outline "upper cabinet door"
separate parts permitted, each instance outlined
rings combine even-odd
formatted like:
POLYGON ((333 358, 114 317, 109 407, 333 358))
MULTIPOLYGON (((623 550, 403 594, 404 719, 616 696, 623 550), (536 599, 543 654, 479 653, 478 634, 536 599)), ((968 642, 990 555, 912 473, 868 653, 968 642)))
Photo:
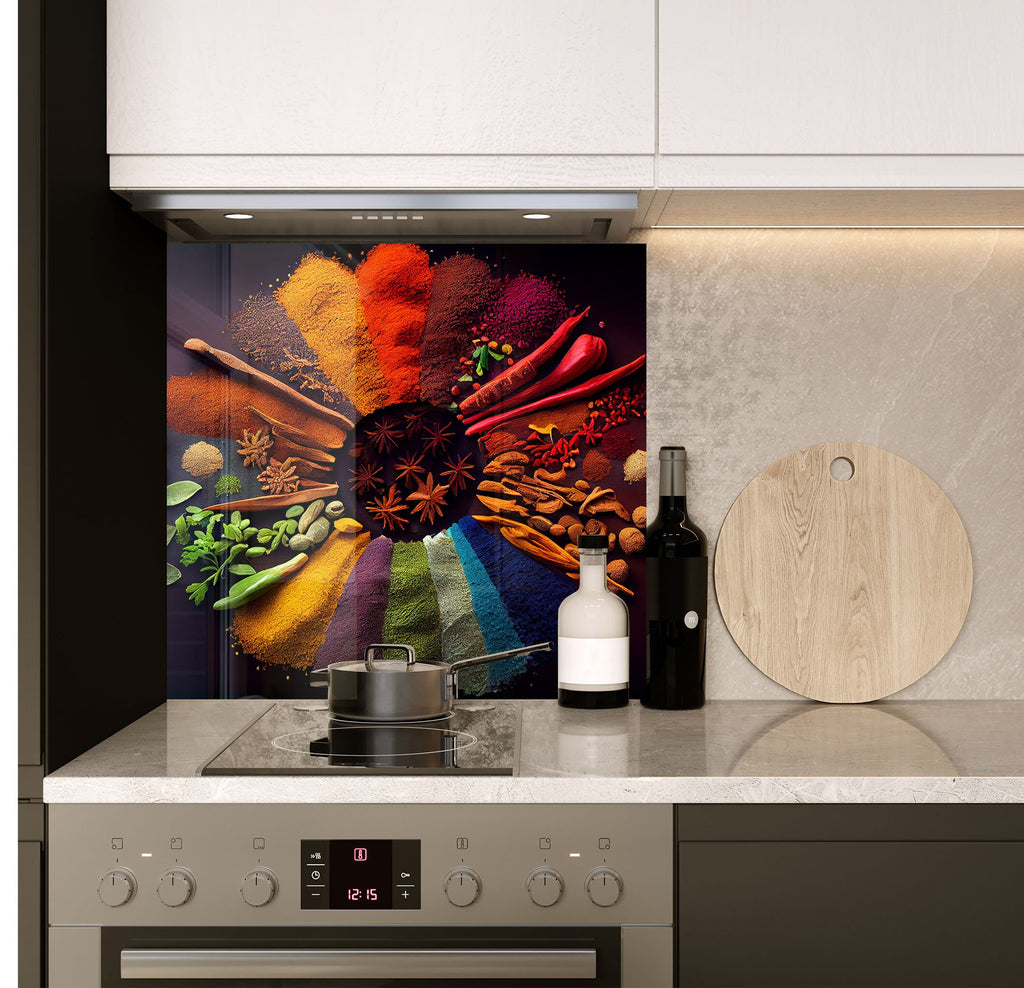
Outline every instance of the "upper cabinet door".
POLYGON ((1024 2, 1012 0, 661 0, 659 36, 659 152, 668 155, 991 155, 1024 153, 1024 2))
POLYGON ((655 0, 516 0, 510 3, 455 0, 108 0, 108 151, 113 155, 536 155, 653 154, 655 147, 655 0))

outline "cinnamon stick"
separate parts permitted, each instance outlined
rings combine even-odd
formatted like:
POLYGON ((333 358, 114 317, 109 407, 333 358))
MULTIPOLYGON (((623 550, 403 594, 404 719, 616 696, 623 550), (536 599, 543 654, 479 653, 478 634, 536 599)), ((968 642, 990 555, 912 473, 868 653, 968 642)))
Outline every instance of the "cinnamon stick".
POLYGON ((221 512, 231 510, 254 512, 264 510, 274 510, 313 501, 319 498, 328 499, 338 494, 338 484, 318 485, 283 494, 266 495, 210 505, 205 510, 221 512))
POLYGON ((323 444, 297 426, 281 422, 249 404, 248 409, 269 425, 274 432, 275 436, 282 436, 300 445, 311 446, 318 449, 324 449, 323 444))
POLYGON ((354 430, 354 423, 339 412, 326 408, 269 375, 246 363, 234 355, 216 348, 198 338, 191 338, 183 344, 185 348, 196 353, 200 353, 229 370, 248 375, 252 384, 291 402, 307 414, 314 415, 348 431, 354 430))

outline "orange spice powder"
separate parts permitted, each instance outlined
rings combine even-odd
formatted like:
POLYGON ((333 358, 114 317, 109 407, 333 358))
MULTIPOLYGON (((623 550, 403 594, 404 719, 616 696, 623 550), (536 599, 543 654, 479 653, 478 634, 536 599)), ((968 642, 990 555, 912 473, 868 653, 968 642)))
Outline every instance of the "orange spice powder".
POLYGON ((359 558, 371 540, 367 531, 354 536, 332 531, 327 540, 313 554, 310 559, 291 579, 236 611, 233 620, 233 631, 239 646, 259 662, 302 669, 309 668, 325 637, 326 631, 348 577, 359 558))
POLYGON ((391 403, 419 401, 422 395, 420 383, 420 345, 424 330, 430 293, 431 273, 429 257, 423 249, 414 244, 381 244, 372 249, 356 270, 362 302, 370 335, 378 354, 386 380, 391 403))
POLYGON ((355 274, 337 259, 311 253, 304 257, 294 272, 275 293, 276 299, 299 329, 308 346, 314 351, 322 369, 334 385, 338 387, 362 417, 371 414, 388 403, 387 388, 360 298, 360 290, 355 274))
POLYGON ((244 429, 266 428, 266 424, 249 410, 250 405, 273 418, 296 426, 328 448, 339 448, 345 443, 346 433, 340 426, 305 412, 286 400, 242 380, 216 370, 198 370, 186 376, 172 376, 167 383, 167 423, 170 428, 187 435, 240 438, 244 429))

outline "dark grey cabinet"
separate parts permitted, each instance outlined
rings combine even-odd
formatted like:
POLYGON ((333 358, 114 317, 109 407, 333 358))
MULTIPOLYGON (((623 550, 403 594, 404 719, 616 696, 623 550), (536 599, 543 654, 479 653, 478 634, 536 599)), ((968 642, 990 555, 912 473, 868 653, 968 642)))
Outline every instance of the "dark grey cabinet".
POLYGON ((870 986, 956 988, 1024 986, 1024 967, 1019 946, 1024 870, 1024 806, 806 806, 680 807, 677 814, 677 984, 690 988, 870 986))

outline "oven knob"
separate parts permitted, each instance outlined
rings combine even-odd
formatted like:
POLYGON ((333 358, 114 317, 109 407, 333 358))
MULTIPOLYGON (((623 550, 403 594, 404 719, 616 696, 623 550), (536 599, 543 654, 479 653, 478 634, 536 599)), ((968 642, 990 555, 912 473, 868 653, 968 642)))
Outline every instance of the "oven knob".
POLYGON ((472 869, 460 867, 452 870, 446 877, 444 881, 444 892, 449 902, 454 906, 463 907, 471 905, 479 897, 481 889, 481 881, 478 875, 472 869))
POLYGON ((242 898, 248 905, 256 907, 267 905, 275 896, 278 889, 277 877, 269 868, 257 867, 247 873, 242 880, 241 891, 242 898))
POLYGON ((157 894, 161 902, 170 907, 176 907, 186 904, 195 895, 196 883, 194 875, 186 869, 178 867, 165 872, 158 883, 157 894))
POLYGON ((97 891, 102 904, 112 907, 117 907, 125 904, 133 898, 137 889, 137 885, 134 875, 125 868, 115 868, 106 872, 100 881, 97 891))
POLYGON ((540 867, 531 872, 526 881, 526 887, 531 900, 539 906, 548 907, 554 905, 560 898, 564 890, 564 883, 560 874, 553 869, 546 867, 540 867))
POLYGON ((586 877, 585 886, 588 896, 595 905, 606 907, 613 905, 620 899, 623 889, 622 880, 618 873, 608 867, 602 867, 594 870, 586 877))

